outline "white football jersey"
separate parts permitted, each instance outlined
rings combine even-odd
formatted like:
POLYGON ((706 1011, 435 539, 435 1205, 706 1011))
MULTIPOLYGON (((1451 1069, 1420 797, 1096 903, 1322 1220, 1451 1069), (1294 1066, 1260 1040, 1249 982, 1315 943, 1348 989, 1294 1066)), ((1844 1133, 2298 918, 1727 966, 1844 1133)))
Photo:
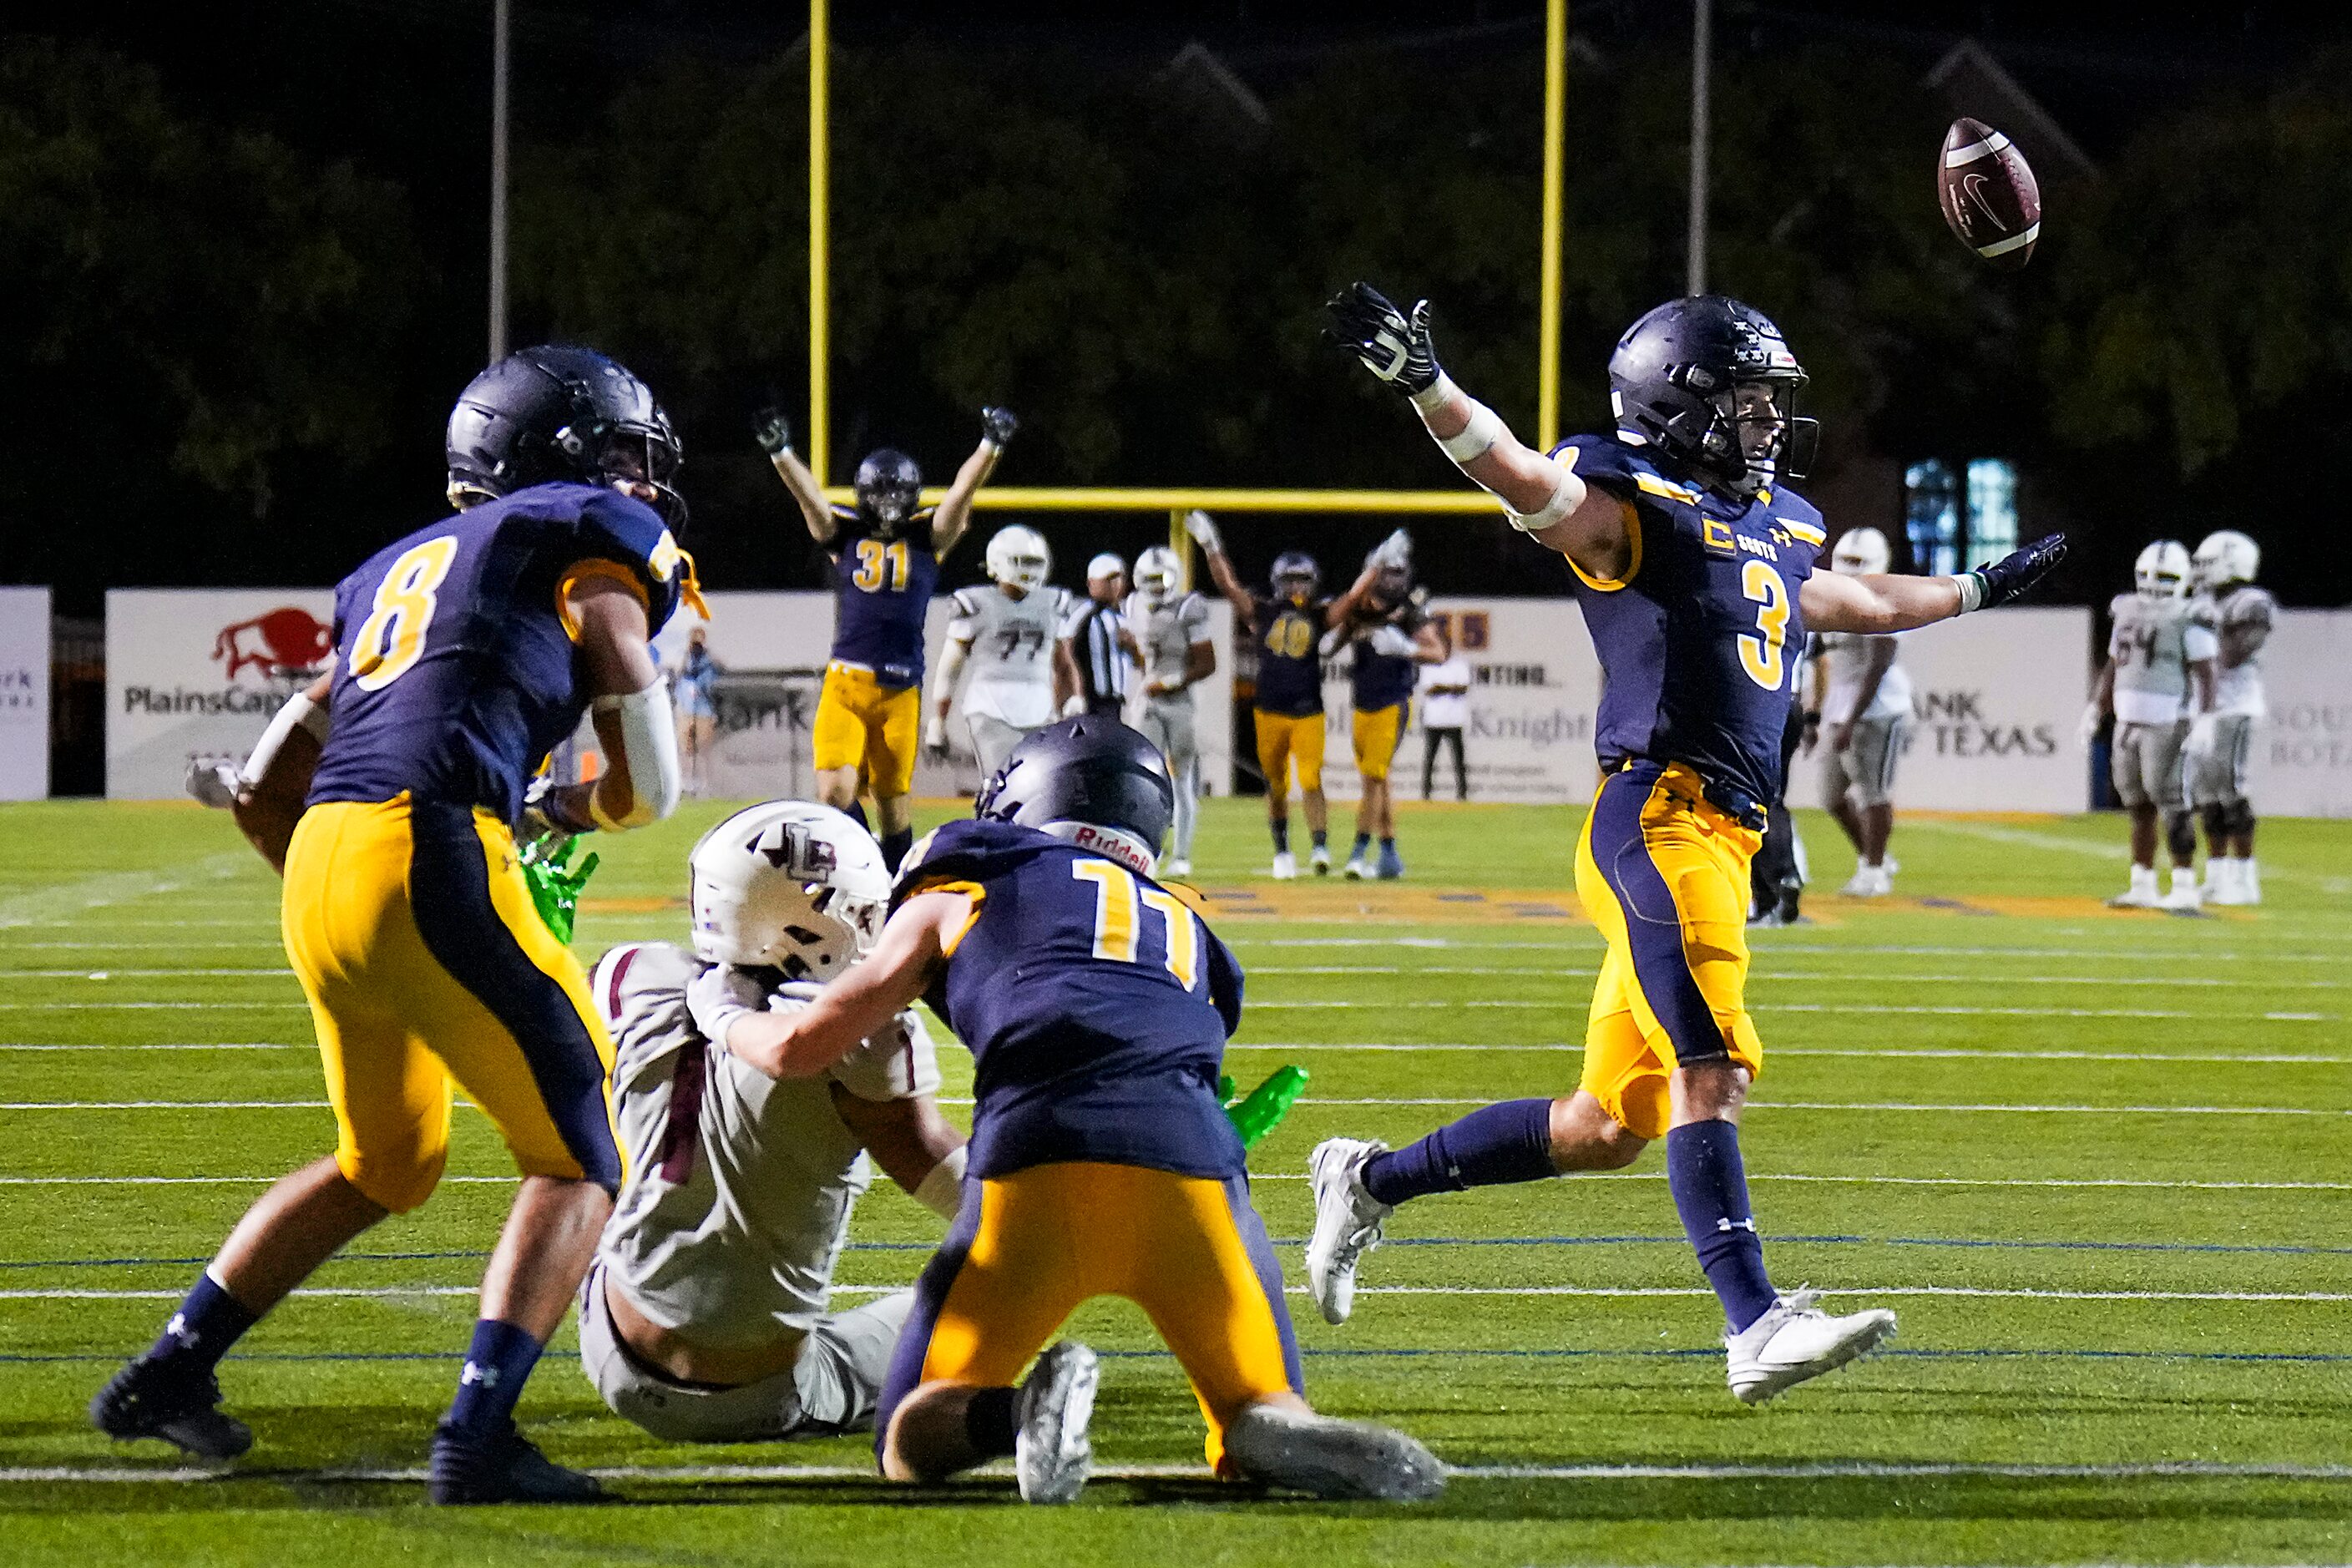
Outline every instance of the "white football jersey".
POLYGON ((1053 651, 1069 606, 1069 594, 1064 589, 1045 585, 1016 600, 995 584, 962 589, 953 595, 948 637, 969 646, 963 705, 966 714, 992 717, 1018 728, 1034 728, 1053 721, 1053 651))
MULTIPOLYGON (((685 991, 706 965, 668 942, 614 948, 596 965, 591 987, 614 1043, 613 1107, 631 1169, 599 1246, 607 1268, 647 1319, 715 1348, 771 1342, 779 1326, 805 1332, 827 1309, 829 1286, 855 1202, 870 1183, 870 1170, 861 1147, 832 1107, 831 1084, 873 1102, 937 1093, 940 1080, 934 1046, 911 1011, 820 1078, 774 1080, 702 1039, 688 1013, 685 991)), ((814 987, 794 985, 771 1001, 777 1009, 804 1006, 814 987)))
POLYGON ((1899 647, 1898 637, 1841 632, 1819 633, 1826 689, 1821 714, 1825 724, 1849 721, 1875 722, 1910 715, 1912 695, 1910 679, 1898 661, 1884 671, 1872 704, 1864 713, 1853 711, 1871 660, 1874 645, 1883 641, 1899 647))
MULTIPOLYGON (((1142 656, 1144 681, 1181 680, 1192 647, 1211 641, 1209 605, 1200 593, 1185 593, 1153 605, 1139 593, 1130 594, 1121 606, 1125 624, 1142 656)), ((1190 688, 1176 694, 1176 700, 1191 700, 1190 688)))
POLYGON ((2216 711, 2221 714, 2262 717, 2267 712, 2261 667, 2261 650, 2275 624, 2278 606, 2273 595, 2261 586, 2241 584, 2217 601, 2211 595, 2201 595, 2191 603, 2197 624, 2214 635, 2216 645, 2216 711), (2221 664, 2218 651, 2220 634, 2225 631, 2248 633, 2253 645, 2245 660, 2232 667, 2221 664))
POLYGON ((2118 722, 2159 725, 2172 724, 2189 715, 2189 663, 2215 657, 2216 644, 2212 632, 2196 622, 2190 600, 2172 597, 2152 598, 2131 593, 2117 595, 2111 604, 2113 622, 2109 651, 2115 665, 2114 710, 2118 722))

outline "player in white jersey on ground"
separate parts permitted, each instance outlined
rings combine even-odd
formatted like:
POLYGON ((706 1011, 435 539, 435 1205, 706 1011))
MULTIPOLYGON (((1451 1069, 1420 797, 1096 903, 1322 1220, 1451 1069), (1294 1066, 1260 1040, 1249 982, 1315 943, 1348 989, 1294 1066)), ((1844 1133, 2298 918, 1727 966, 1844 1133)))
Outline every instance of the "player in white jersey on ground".
POLYGON ((1055 720, 1055 648, 1062 623, 1069 609, 1066 592, 1045 585, 1052 566, 1048 544, 1035 531, 1018 524, 1000 529, 987 545, 985 567, 993 585, 961 589, 954 595, 947 642, 935 680, 925 745, 937 755, 947 748, 947 722, 960 677, 970 676, 964 694, 964 718, 983 782, 992 776, 1022 738, 1055 720))
POLYGON ((2260 904, 2259 875, 2253 854, 2255 816, 2245 787, 2254 729, 2267 712, 2259 656, 2275 623, 2278 604, 2268 591, 2256 585, 2261 550, 2252 538, 2233 530, 2209 534, 2193 553, 2192 573, 2199 593, 2191 605, 2196 622, 2214 636, 2217 650, 2210 703, 2194 714, 2184 746, 2190 802, 2203 819, 2209 847, 2203 900, 2220 906, 2260 904))
POLYGON ((2116 794, 2130 813, 2132 870, 2128 889, 2108 900, 2112 907, 2194 911, 2200 901, 2193 868, 2195 836, 2186 802, 2181 758, 2190 713, 2210 708, 2215 637, 2195 621, 2188 597, 2191 563, 2186 546, 2166 539, 2147 544, 2135 563, 2135 592, 2116 596, 2108 657, 2100 672, 2081 731, 2086 746, 2108 712, 2116 719, 2109 771, 2116 794), (2173 868, 2169 891, 2159 897, 2155 867, 2160 817, 2173 868))
MULTIPOLYGON (((1891 879, 1897 867, 1885 854, 1893 823, 1892 784, 1911 712, 1911 681, 1897 662, 1897 637, 1888 635, 1834 632, 1818 634, 1814 677, 1822 690, 1810 708, 1821 714, 1819 742, 1822 749, 1822 804, 1858 852, 1858 868, 1842 891, 1847 897, 1882 897, 1891 892, 1891 879)), ((1864 525, 1841 535, 1832 554, 1832 570, 1847 575, 1879 575, 1891 570, 1891 549, 1883 532, 1864 525)))
POLYGON ((1138 556, 1133 574, 1134 587, 1122 610, 1141 676, 1142 701, 1135 726, 1160 749, 1168 764, 1175 790, 1172 847, 1164 870, 1171 877, 1189 877, 1199 811, 1200 776, 1193 687, 1216 670, 1216 657, 1209 628, 1210 608, 1202 594, 1181 590, 1181 563, 1171 548, 1155 545, 1138 556))
POLYGON ((840 1313, 828 1310, 831 1277, 872 1161, 933 1211, 951 1218, 961 1200, 964 1139, 936 1110, 939 1073, 932 1044, 911 1011, 820 1077, 779 1082, 709 1045, 692 1022, 688 994, 698 983, 747 988, 755 1005, 794 1011, 860 957, 880 929, 891 882, 875 839, 845 815, 816 805, 774 801, 737 813, 707 833, 691 856, 692 952, 663 942, 617 946, 597 963, 591 988, 616 1047, 610 1089, 629 1173, 580 1297, 583 1369, 612 1409, 657 1436, 680 1442, 744 1442, 833 1434, 868 1424, 912 1293, 899 1290, 840 1313))

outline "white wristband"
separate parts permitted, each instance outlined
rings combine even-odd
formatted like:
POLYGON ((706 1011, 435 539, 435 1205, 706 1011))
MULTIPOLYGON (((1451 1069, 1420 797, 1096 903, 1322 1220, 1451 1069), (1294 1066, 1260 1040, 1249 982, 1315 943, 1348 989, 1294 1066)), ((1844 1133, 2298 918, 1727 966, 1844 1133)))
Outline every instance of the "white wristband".
POLYGON ((1451 437, 1438 438, 1438 444, 1457 465, 1464 465, 1483 455, 1493 447, 1505 432, 1504 423, 1490 408, 1474 399, 1468 399, 1469 420, 1463 431, 1451 437))
POLYGON ((960 1144, 939 1161, 926 1175, 911 1195, 944 1220, 952 1223, 959 1214, 962 1200, 962 1184, 967 1163, 967 1146, 960 1144))
POLYGON ((1563 468, 1561 481, 1546 506, 1535 513, 1519 515, 1506 503, 1505 510, 1510 525, 1520 531, 1532 534, 1549 528, 1574 512, 1586 500, 1588 489, 1583 480, 1570 468, 1563 468))
POLYGON ((1965 615, 1981 608, 1984 594, 1984 580, 1980 574, 1973 571, 1958 574, 1953 578, 1959 598, 1959 607, 1956 615, 1965 615))
POLYGON ((295 729, 305 729, 323 746, 330 726, 330 713, 312 700, 306 693, 297 692, 278 711, 245 763, 240 777, 247 787, 257 784, 295 729))
POLYGON ((1419 392, 1409 395, 1409 399, 1415 408, 1424 414, 1444 405, 1457 389, 1447 374, 1440 370, 1434 381, 1427 387, 1419 392))
POLYGON ((667 817, 677 805, 681 784, 675 725, 665 683, 658 675, 649 686, 635 693, 597 697, 593 707, 597 713, 617 711, 621 732, 621 758, 590 795, 590 816, 597 827, 608 831, 622 831, 649 825, 667 817), (605 801, 606 786, 616 776, 625 784, 629 795, 628 810, 615 814, 605 801))

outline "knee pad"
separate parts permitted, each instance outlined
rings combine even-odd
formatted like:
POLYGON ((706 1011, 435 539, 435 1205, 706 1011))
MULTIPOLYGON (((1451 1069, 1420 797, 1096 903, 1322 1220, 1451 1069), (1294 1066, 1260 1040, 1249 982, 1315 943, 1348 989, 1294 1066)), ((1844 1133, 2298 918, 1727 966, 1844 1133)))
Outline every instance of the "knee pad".
POLYGON ((2165 831, 2168 847, 2176 860, 2185 860, 2193 856, 2196 844, 2195 829, 2190 812, 2184 809, 2166 814, 2165 831))
POLYGON ((2224 831, 2232 835, 2252 834, 2256 825, 2256 816, 2249 798, 2242 797, 2225 805, 2221 809, 2224 821, 2224 831))
POLYGON ((2226 805, 2217 802, 2203 804, 2198 810, 2209 840, 2218 840, 2231 831, 2229 824, 2230 811, 2226 805))

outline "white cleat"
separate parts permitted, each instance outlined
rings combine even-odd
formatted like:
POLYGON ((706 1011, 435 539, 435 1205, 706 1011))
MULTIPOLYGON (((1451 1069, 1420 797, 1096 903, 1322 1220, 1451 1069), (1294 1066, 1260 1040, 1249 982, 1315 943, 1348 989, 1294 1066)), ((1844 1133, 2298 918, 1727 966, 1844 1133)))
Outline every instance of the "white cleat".
POLYGON ((1315 1203, 1315 1225, 1306 1252, 1309 1292, 1328 1323, 1343 1324, 1351 1313, 1357 1266, 1361 1256, 1380 1245, 1382 1223, 1393 1209, 1372 1197, 1361 1184, 1361 1168, 1371 1156, 1388 1151, 1381 1142, 1335 1138, 1318 1144, 1309 1157, 1310 1191, 1315 1203))
POLYGON ((1331 858, 1327 845, 1318 844, 1312 847, 1310 854, 1310 868, 1317 877, 1328 876, 1331 869, 1331 858))
POLYGON ((2153 868, 2134 867, 2127 890, 2106 900, 2107 907, 2153 909, 2160 907, 2162 903, 2153 868))
POLYGON ((1088 1429, 1098 1383, 1097 1357, 1090 1348, 1075 1341, 1064 1341, 1045 1351, 1017 1392, 1015 1468, 1020 1495, 1026 1503, 1060 1504, 1075 1500, 1090 1476, 1092 1458, 1088 1429))
POLYGON ((1369 879, 1372 875, 1372 867, 1360 855, 1354 855, 1344 864, 1343 874, 1346 879, 1352 880, 1369 879))
POLYGON ((1881 897, 1892 892, 1889 873, 1883 868, 1864 864, 1857 867, 1856 871, 1841 890, 1843 897, 1864 899, 1881 897))
POLYGON ((1225 1451, 1244 1475, 1269 1484, 1303 1491, 1319 1499, 1415 1501, 1434 1497, 1445 1488, 1446 1468, 1423 1445, 1402 1432, 1369 1422, 1341 1420, 1307 1411, 1260 1404, 1244 1410, 1224 1431, 1225 1451))
POLYGON ((1163 868, 1166 875, 1171 878, 1188 878, 1193 870, 1190 858, 1177 858, 1169 861, 1163 868))
POLYGON ((2157 906, 2172 913, 2196 913, 2200 909, 2202 900, 2201 891, 2192 874, 2177 869, 2172 878, 2170 889, 2157 906))
POLYGON ((2238 902, 2249 906, 2259 906, 2263 901, 2258 866, 2254 859, 2248 858, 2238 860, 2238 902))
POLYGON ((1296 879, 1298 874, 1296 859, 1289 850, 1281 850, 1275 855, 1269 875, 1275 879, 1281 880, 1296 879))
POLYGON ((1843 1366, 1874 1349, 1895 1332, 1896 1314, 1881 1308, 1833 1318, 1819 1310, 1817 1292, 1802 1289, 1779 1299, 1764 1316, 1741 1332, 1727 1336, 1727 1380, 1732 1394, 1744 1404, 1758 1405, 1797 1384, 1843 1366))

